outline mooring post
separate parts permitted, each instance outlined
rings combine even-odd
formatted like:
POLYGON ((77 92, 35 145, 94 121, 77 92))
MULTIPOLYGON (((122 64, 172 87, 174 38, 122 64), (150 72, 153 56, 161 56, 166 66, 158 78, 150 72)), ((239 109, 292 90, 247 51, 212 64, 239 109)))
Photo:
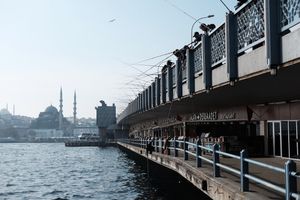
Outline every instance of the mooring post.
POLYGON ((286 195, 285 193, 286 198, 284 199, 288 200, 292 200, 293 199, 291 195, 293 194, 291 193, 297 193, 297 178, 291 175, 291 172, 296 172, 296 163, 294 161, 290 160, 285 163, 285 183, 286 195))
POLYGON ((178 152, 177 147, 178 149, 178 144, 176 140, 176 137, 174 137, 174 156, 177 157, 178 157, 178 152))
POLYGON ((187 138, 186 136, 184 139, 184 160, 188 160, 188 151, 187 153, 188 149, 187 138))
POLYGON ((248 158, 248 155, 246 150, 242 150, 240 153, 240 177, 241 191, 244 192, 249 191, 249 179, 244 176, 249 173, 249 166, 248 162, 245 161, 246 158, 248 158))
POLYGON ((201 144, 201 139, 199 138, 196 142, 196 146, 197 144, 196 149, 196 161, 197 167, 201 167, 202 165, 202 161, 200 157, 201 155, 202 157, 202 150, 200 146, 201 144))
POLYGON ((214 144, 213 147, 213 173, 214 177, 220 177, 220 167, 216 165, 219 163, 219 155, 216 151, 220 150, 219 149, 219 145, 218 144, 214 144))

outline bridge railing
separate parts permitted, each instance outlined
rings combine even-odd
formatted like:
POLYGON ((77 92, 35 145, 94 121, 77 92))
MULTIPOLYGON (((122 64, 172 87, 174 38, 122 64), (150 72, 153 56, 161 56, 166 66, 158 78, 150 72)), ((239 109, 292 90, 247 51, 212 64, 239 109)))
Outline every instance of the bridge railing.
POLYGON ((200 139, 195 142, 191 142, 186 138, 182 140, 179 140, 175 138, 164 140, 160 138, 156 139, 147 139, 142 138, 138 139, 124 139, 120 141, 140 148, 146 149, 147 153, 152 151, 171 156, 179 157, 179 152, 183 153, 183 159, 188 161, 190 156, 195 157, 196 166, 201 168, 204 161, 212 165, 214 177, 220 177, 221 169, 234 174, 240 177, 240 190, 243 192, 249 191, 249 182, 251 181, 270 189, 283 194, 286 200, 295 199, 300 199, 300 195, 297 191, 297 180, 300 176, 296 169, 296 163, 289 159, 285 164, 283 168, 261 162, 248 158, 247 151, 245 150, 240 151, 239 155, 229 153, 219 150, 220 146, 219 144, 215 144, 211 147, 203 146, 200 139), (283 175, 285 179, 284 187, 283 187, 268 180, 265 180, 252 174, 249 170, 249 164, 263 168, 283 175), (240 168, 234 168, 220 162, 220 156, 228 157, 237 160, 240 164, 240 168))
MULTIPOLYGON (((204 83, 207 89, 211 88, 211 80, 214 79, 211 74, 211 69, 227 64, 227 72, 221 75, 225 77, 229 76, 230 81, 236 81, 240 78, 238 72, 238 58, 252 49, 257 48, 261 46, 265 46, 266 62, 270 69, 278 66, 282 62, 278 58, 281 54, 280 39, 283 35, 287 34, 291 28, 300 23, 300 0, 249 0, 233 13, 229 13, 226 17, 226 21, 216 28, 205 37, 205 46, 202 37, 202 42, 190 50, 192 50, 191 57, 193 61, 188 68, 195 68, 191 71, 196 75, 203 71, 204 83)), ((145 106, 147 99, 152 99, 150 92, 150 98, 140 95, 133 99, 118 117, 117 121, 119 122, 131 115, 146 111, 166 102, 160 102, 153 106, 149 107, 145 106)), ((195 84, 194 76, 189 76, 189 82, 195 84)), ((154 94, 158 94, 161 88, 156 87, 154 94)), ((184 95, 191 94, 196 91, 190 91, 184 95)), ((180 85, 175 87, 182 87, 182 83, 180 85)), ((172 101, 178 97, 174 96, 172 101)))

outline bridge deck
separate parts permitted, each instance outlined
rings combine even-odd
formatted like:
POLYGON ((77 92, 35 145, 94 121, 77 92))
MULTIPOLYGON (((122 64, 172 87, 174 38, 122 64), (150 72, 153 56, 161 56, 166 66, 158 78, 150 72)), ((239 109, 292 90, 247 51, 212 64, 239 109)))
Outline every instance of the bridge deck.
MULTIPOLYGON (((176 171, 183 176, 201 190, 201 180, 209 178, 208 185, 208 191, 202 191, 214 199, 284 199, 284 195, 273 191, 259 184, 250 181, 250 192, 240 192, 240 178, 236 175, 228 172, 221 169, 221 177, 215 178, 213 176, 212 165, 204 161, 201 168, 197 168, 195 158, 189 155, 189 160, 184 161, 182 152, 177 152, 180 154, 175 158, 172 151, 170 156, 155 152, 146 156, 145 149, 122 143, 117 143, 121 146, 142 156, 147 157, 151 160, 157 163, 176 171), (238 194, 234 196, 229 195, 233 191, 238 194), (216 185, 211 183, 211 181, 217 183, 216 185), (228 192, 229 194, 223 195, 228 192), (222 187, 221 189, 217 187, 222 187)), ((253 175, 263 179, 268 180, 276 184, 276 185, 284 187, 284 174, 277 173, 264 168, 249 164, 249 172, 253 175)), ((255 160, 268 164, 282 168, 284 167, 285 160, 281 158, 252 158, 255 160)), ((225 164, 233 168, 239 169, 240 164, 237 159, 220 157, 220 163, 225 164)), ((296 161, 297 169, 300 169, 300 162, 296 161)), ((298 192, 300 188, 298 183, 298 192)))

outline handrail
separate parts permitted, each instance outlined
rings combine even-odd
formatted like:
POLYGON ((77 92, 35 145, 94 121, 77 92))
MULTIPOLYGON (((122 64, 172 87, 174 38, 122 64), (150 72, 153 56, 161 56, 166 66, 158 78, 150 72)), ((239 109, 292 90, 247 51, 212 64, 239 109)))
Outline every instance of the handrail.
POLYGON ((216 151, 218 154, 229 157, 237 159, 241 159, 239 158, 241 157, 233 154, 231 154, 224 152, 220 151, 216 151))
POLYGON ((209 148, 204 146, 198 145, 200 148, 208 151, 212 152, 213 150, 209 148))
MULTIPOLYGON (((293 197, 300 200, 300 194, 296 190, 298 189, 291 190, 292 186, 291 186, 300 176, 295 167, 294 167, 293 161, 287 161, 285 164, 285 168, 278 167, 258 161, 247 158, 245 150, 242 150, 240 156, 225 152, 221 151, 218 144, 214 144, 213 148, 210 148, 200 145, 200 139, 195 143, 184 140, 175 140, 173 139, 169 141, 172 146, 167 146, 167 149, 169 149, 168 155, 170 155, 170 151, 174 151, 175 158, 178 154, 178 150, 179 151, 183 152, 185 160, 188 160, 188 155, 193 155, 196 159, 197 167, 201 167, 201 162, 202 160, 213 165, 214 171, 214 176, 216 177, 220 176, 220 169, 225 170, 240 176, 241 180, 241 191, 248 191, 249 186, 249 180, 253 181, 278 192, 285 194, 287 200, 291 198, 289 197, 293 197), (277 172, 284 174, 286 182, 284 188, 275 184, 271 182, 255 176, 250 173, 248 169, 248 164, 250 164, 268 169, 277 172), (240 168, 236 169, 226 165, 219 162, 219 155, 225 156, 239 160, 241 163, 240 168), (211 159, 206 157, 202 156, 202 150, 212 152, 211 159), (188 148, 189 145, 196 147, 196 151, 190 151, 188 148), (179 146, 178 144, 184 144, 179 146)), ((155 149, 163 148, 162 144, 164 140, 134 139, 132 140, 122 140, 122 141, 130 144, 134 144, 139 147, 146 148, 150 142, 154 144, 155 149), (159 144, 158 141, 162 141, 159 144)))
POLYGON ((240 175, 241 174, 240 171, 235 169, 219 163, 216 165, 226 170, 234 173, 240 175))
POLYGON ((262 167, 270 169, 278 172, 285 173, 285 170, 281 168, 277 167, 267 164, 257 161, 249 159, 244 159, 245 161, 251 164, 252 164, 262 167))
POLYGON ((253 176, 249 174, 246 174, 245 177, 251 180, 266 186, 277 191, 281 193, 285 193, 285 189, 282 188, 274 184, 269 182, 257 177, 253 176))

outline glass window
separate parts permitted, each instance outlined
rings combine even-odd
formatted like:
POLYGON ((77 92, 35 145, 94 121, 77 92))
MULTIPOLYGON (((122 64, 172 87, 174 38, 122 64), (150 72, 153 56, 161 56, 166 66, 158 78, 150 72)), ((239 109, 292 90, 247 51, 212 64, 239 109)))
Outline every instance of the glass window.
POLYGON ((288 121, 282 121, 281 124, 281 130, 282 128, 281 133, 282 145, 281 149, 282 147, 282 156, 285 157, 289 157, 289 146, 288 129, 288 121))
POLYGON ((296 129, 296 121, 290 121, 289 124, 289 128, 290 144, 290 157, 292 158, 296 158, 297 156, 297 146, 296 129))

